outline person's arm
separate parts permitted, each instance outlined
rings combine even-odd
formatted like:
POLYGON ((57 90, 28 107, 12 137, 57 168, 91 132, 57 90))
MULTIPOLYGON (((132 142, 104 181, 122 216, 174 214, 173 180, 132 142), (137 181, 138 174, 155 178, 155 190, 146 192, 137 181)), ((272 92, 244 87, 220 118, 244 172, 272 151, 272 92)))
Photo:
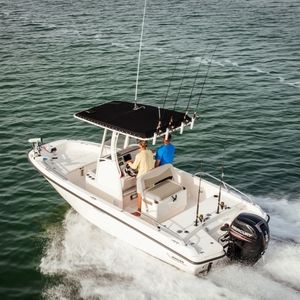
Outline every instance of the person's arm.
POLYGON ((161 159, 162 155, 162 149, 161 147, 157 149, 155 157, 155 167, 158 167, 160 164, 161 159))
POLYGON ((135 161, 133 162, 129 161, 127 162, 129 166, 133 169, 137 169, 140 163, 140 156, 139 154, 141 153, 138 153, 135 158, 135 161))
POLYGON ((155 167, 158 167, 160 164, 160 160, 155 160, 155 167))

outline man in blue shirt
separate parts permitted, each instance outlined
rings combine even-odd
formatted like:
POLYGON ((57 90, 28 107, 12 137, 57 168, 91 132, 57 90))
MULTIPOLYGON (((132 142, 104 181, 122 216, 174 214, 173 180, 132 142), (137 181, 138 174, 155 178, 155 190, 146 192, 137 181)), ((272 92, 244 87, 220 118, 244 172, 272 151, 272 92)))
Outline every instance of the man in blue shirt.
POLYGON ((167 139, 166 140, 164 135, 163 138, 163 145, 159 147, 156 151, 156 158, 155 167, 161 166, 165 164, 172 163, 173 163, 175 152, 175 147, 172 143, 171 145, 171 134, 169 134, 167 139))

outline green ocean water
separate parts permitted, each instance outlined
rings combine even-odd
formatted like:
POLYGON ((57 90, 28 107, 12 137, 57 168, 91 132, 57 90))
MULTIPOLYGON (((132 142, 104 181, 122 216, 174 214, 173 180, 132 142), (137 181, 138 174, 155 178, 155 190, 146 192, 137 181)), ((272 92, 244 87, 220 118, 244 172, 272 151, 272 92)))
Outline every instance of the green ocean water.
POLYGON ((300 299, 300 196, 299 192, 300 170, 300 74, 300 1, 192 0, 148 1, 142 53, 138 102, 162 105, 177 60, 177 66, 165 104, 170 109, 178 97, 177 107, 185 111, 198 67, 201 62, 199 77, 193 93, 191 111, 195 108, 207 69, 211 61, 210 71, 203 90, 198 111, 200 118, 193 130, 186 130, 184 136, 174 135, 174 143, 177 149, 175 165, 189 172, 198 172, 201 160, 203 169, 218 177, 224 164, 226 181, 252 196, 271 216, 271 232, 273 237, 264 261, 253 269, 236 266, 222 266, 214 270, 204 279, 184 274, 149 257, 110 237, 78 216, 28 163, 26 155, 30 147, 29 138, 41 136, 47 141, 64 138, 100 141, 101 134, 98 129, 74 119, 74 113, 111 100, 133 101, 134 97, 138 50, 144 1, 62 0, 49 1, 43 0, 0 0, 0 130, 1 210, 0 299, 204 299, 293 299, 300 299))

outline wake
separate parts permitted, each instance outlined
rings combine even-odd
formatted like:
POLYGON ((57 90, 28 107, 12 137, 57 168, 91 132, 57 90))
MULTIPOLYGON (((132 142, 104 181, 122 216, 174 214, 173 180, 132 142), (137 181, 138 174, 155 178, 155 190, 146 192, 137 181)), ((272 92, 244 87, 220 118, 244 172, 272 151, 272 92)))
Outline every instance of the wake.
POLYGON ((284 199, 278 200, 260 197, 256 199, 259 204, 271 214, 270 228, 272 234, 275 238, 271 240, 266 255, 253 268, 236 264, 220 264, 214 267, 206 277, 196 277, 178 270, 114 238, 92 225, 71 209, 66 215, 62 227, 49 228, 47 234, 49 241, 46 247, 40 265, 41 273, 47 276, 48 280, 43 293, 46 299, 60 298, 107 299, 202 299, 265 299, 299 299, 300 295, 299 287, 300 273, 300 228, 299 219, 300 203, 291 203, 284 199))
MULTIPOLYGON (((272 73, 272 71, 268 71, 257 67, 255 66, 244 66, 232 61, 229 59, 225 59, 223 60, 212 60, 212 64, 216 66, 219 66, 225 68, 232 67, 237 69, 241 71, 258 73, 262 75, 268 76, 270 79, 279 81, 280 84, 283 84, 297 88, 300 88, 300 81, 294 82, 289 81, 282 76, 277 75, 272 73)), ((198 57, 195 59, 199 64, 200 60, 202 64, 207 65, 208 65, 210 61, 210 57, 198 57)))

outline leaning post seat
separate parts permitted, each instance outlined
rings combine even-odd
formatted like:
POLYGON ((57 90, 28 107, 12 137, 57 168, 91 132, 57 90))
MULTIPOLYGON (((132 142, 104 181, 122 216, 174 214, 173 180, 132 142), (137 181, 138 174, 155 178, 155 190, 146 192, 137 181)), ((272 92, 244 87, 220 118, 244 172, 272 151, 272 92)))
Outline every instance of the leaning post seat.
POLYGON ((147 215, 153 218, 160 223, 176 215, 185 209, 187 202, 187 192, 185 188, 176 181, 175 174, 172 164, 167 164, 151 170, 147 173, 139 178, 140 183, 143 190, 142 195, 143 200, 142 207, 142 212, 147 215))

